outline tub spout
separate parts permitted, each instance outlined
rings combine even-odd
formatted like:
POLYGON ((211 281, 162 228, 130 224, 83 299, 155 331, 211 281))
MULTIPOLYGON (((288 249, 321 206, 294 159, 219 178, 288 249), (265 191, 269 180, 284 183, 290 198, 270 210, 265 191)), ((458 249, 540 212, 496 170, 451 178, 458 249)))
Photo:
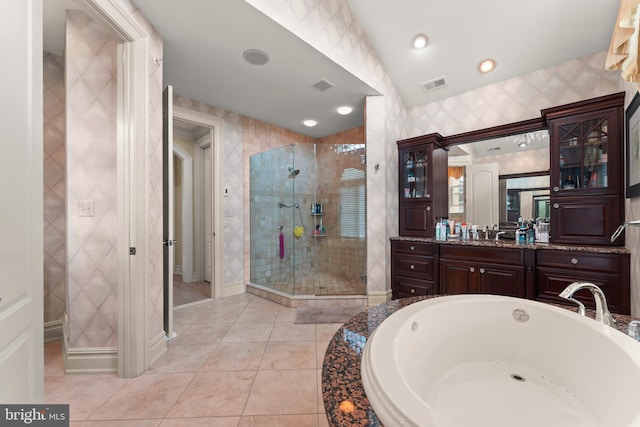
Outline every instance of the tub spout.
POLYGON ((613 326, 616 324, 615 320, 609 311, 605 296, 602 290, 597 285, 587 282, 574 282, 565 288, 559 295, 560 297, 577 304, 579 314, 585 316, 586 314, 585 306, 579 301, 572 297, 576 292, 583 289, 587 289, 591 292, 595 299, 596 307, 596 315, 595 320, 600 322, 606 325, 613 326))

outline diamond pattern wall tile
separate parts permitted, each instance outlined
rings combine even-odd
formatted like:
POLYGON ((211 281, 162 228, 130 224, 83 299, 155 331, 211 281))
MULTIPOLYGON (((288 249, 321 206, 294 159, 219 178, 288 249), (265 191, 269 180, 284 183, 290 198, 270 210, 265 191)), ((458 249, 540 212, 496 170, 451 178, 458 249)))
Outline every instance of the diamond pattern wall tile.
POLYGON ((99 347, 105 346, 116 330, 110 325, 117 323, 117 313, 110 313, 114 318, 108 320, 99 308, 109 296, 117 291, 117 274, 108 280, 99 267, 107 255, 115 252, 115 244, 117 233, 117 211, 116 172, 117 168, 116 127, 116 81, 117 43, 82 11, 67 11, 67 33, 65 50, 67 71, 66 77, 66 110, 69 126, 67 130, 66 166, 68 179, 66 197, 68 215, 67 220, 67 265, 69 280, 69 293, 70 343, 72 347, 88 345, 99 347), (93 200, 96 214, 92 217, 79 217, 78 200, 93 200))
POLYGON ((43 136, 44 222, 44 239, 43 243, 44 255, 44 323, 63 319, 65 307, 65 284, 66 266, 65 243, 66 226, 65 203, 65 189, 64 127, 60 128, 60 124, 65 122, 64 58, 45 52, 43 58, 43 136))

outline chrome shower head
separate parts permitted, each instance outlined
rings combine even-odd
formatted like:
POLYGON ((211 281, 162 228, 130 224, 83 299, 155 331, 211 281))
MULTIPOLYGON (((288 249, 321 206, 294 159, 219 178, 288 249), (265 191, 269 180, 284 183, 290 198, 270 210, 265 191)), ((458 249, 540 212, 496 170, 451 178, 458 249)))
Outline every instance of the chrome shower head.
POLYGON ((290 178, 294 178, 300 173, 300 169, 295 169, 291 167, 289 167, 288 170, 290 172, 289 176, 290 178))

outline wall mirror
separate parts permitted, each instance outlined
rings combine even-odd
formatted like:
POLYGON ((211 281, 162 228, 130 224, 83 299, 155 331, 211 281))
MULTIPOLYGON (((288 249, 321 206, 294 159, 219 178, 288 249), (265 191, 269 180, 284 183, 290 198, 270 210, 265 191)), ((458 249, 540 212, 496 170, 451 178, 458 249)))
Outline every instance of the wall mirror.
POLYGON ((532 130, 515 133, 513 126, 519 124, 509 125, 458 135, 448 140, 448 156, 449 218, 459 222, 466 222, 480 227, 498 225, 502 228, 512 228, 521 217, 526 219, 549 218, 549 183, 550 151, 549 134, 547 129, 535 128, 536 121, 530 121, 532 130))

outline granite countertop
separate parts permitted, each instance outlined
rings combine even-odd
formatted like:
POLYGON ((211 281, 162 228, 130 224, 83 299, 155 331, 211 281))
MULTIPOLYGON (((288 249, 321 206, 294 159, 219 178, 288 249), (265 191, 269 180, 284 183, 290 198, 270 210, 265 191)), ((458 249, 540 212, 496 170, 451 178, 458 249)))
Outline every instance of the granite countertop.
MULTIPOLYGON (((339 329, 330 342, 325 354, 322 371, 322 390, 325 409, 329 425, 333 427, 374 426, 382 426, 370 405, 364 391, 360 376, 362 351, 369 336, 379 324, 396 311, 411 304, 435 296, 422 296, 395 300, 372 307, 352 318, 339 329)), ((614 314, 618 330, 626 333, 627 324, 633 319, 629 316, 614 314)), ((589 317, 594 318, 593 311, 587 310, 589 317)), ((557 305, 573 311, 574 307, 557 305)))
POLYGON ((459 245, 483 247, 494 247, 524 249, 545 250, 576 251, 600 253, 629 254, 632 252, 625 247, 609 246, 581 245, 567 245, 550 243, 518 244, 514 241, 502 239, 496 241, 491 239, 487 240, 483 239, 473 240, 453 240, 439 241, 434 238, 428 238, 401 236, 394 236, 389 239, 395 241, 420 242, 427 243, 437 243, 445 245, 459 245))

